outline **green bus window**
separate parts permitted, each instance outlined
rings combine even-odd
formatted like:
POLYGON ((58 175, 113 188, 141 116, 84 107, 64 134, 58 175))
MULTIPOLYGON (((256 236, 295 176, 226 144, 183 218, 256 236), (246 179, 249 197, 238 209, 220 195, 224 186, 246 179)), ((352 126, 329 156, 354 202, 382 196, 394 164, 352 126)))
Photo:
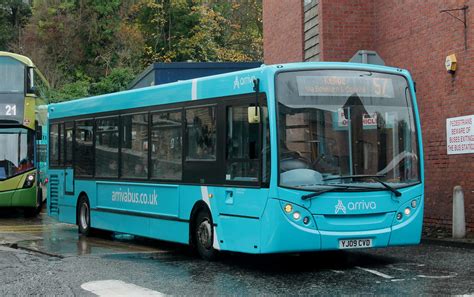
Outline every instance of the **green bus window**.
POLYGON ((206 107, 194 108, 186 110, 187 144, 187 150, 186 161, 212 161, 216 160, 216 118, 215 107, 211 106, 206 107))
POLYGON ((75 132, 75 150, 74 155, 76 156, 75 165, 75 174, 78 176, 93 176, 93 155, 94 151, 93 144, 93 121, 91 120, 76 121, 75 132))
POLYGON ((3 158, 0 161, 0 180, 6 179, 30 170, 34 167, 34 131, 22 128, 5 128, 0 131, 0 143, 3 143, 0 147, 0 154, 3 158))
POLYGON ((181 180, 182 176, 182 111, 168 111, 157 113, 152 115, 151 147, 151 155, 152 169, 151 176, 153 179, 174 180, 181 180))
POLYGON ((96 135, 95 158, 95 175, 98 177, 105 177, 118 178, 118 152, 119 138, 118 117, 109 117, 111 118, 96 119, 96 135))
POLYGON ((148 114, 138 114, 134 115, 126 115, 121 118, 122 128, 122 138, 121 159, 122 177, 129 178, 135 178, 146 179, 148 176, 148 114))
POLYGON ((12 58, 8 57, 0 57, 0 77, 2 78, 0 81, 0 93, 24 93, 25 83, 25 66, 20 62, 12 58))

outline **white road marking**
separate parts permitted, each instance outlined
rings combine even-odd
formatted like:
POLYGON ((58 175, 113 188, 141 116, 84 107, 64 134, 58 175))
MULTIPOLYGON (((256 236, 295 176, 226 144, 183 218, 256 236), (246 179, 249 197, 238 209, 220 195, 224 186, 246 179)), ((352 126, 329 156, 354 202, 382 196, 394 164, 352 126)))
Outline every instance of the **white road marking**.
POLYGON ((431 276, 429 275, 418 275, 416 276, 422 278, 437 279, 444 279, 456 277, 457 275, 458 274, 454 273, 450 275, 431 276))
POLYGON ((382 277, 386 279, 393 279, 394 277, 380 272, 375 270, 370 269, 357 266, 356 267, 356 268, 362 270, 376 275, 382 277))
POLYGON ((330 270, 332 271, 339 274, 343 274, 345 272, 338 270, 330 270))
POLYGON ((120 280, 104 280, 100 281, 94 281, 85 283, 81 285, 81 288, 94 294, 98 296, 143 296, 145 297, 152 296, 156 297, 161 296, 166 296, 165 294, 145 288, 132 284, 124 282, 120 280))

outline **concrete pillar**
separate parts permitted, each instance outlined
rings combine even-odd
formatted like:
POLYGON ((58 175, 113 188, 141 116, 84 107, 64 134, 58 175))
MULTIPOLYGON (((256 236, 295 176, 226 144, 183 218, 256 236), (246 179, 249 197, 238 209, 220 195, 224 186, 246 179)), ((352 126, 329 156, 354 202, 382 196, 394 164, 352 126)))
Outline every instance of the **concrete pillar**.
POLYGON ((464 211, 464 195, 461 186, 455 186, 453 190, 453 213, 452 230, 452 234, 453 238, 460 239, 466 237, 465 209, 464 211))

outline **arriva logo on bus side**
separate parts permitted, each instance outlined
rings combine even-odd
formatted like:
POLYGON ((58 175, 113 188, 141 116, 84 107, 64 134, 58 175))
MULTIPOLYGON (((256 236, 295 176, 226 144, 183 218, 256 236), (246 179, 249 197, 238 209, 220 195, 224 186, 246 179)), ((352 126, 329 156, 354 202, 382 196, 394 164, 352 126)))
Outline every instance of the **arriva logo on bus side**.
POLYGON ((376 202, 372 201, 368 202, 366 202, 363 200, 359 202, 351 202, 347 203, 347 208, 345 204, 341 201, 343 200, 338 200, 338 202, 335 206, 335 214, 337 214, 340 212, 344 214, 346 214, 346 210, 352 210, 350 211, 359 210, 375 210, 377 206, 376 207, 376 202))
POLYGON ((256 78, 255 76, 250 76, 240 77, 236 76, 233 84, 233 88, 236 89, 240 88, 240 87, 248 84, 252 84, 253 82, 256 78))

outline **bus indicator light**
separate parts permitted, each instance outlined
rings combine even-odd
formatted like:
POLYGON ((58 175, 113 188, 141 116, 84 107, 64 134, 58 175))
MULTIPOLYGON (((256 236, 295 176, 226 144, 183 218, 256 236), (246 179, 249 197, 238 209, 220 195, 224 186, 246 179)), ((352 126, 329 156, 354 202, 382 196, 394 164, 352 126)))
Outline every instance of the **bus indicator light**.
POLYGON ((416 200, 412 200, 411 205, 412 208, 416 208, 417 204, 417 201, 416 200))
POLYGON ((286 204, 284 208, 285 212, 287 213, 291 213, 293 209, 292 205, 290 204, 286 204))
POLYGON ((398 212, 400 213, 397 213, 397 220, 401 220, 402 218, 402 213, 398 212))
POLYGON ((304 217, 303 222, 305 225, 308 225, 310 220, 309 217, 304 217))

